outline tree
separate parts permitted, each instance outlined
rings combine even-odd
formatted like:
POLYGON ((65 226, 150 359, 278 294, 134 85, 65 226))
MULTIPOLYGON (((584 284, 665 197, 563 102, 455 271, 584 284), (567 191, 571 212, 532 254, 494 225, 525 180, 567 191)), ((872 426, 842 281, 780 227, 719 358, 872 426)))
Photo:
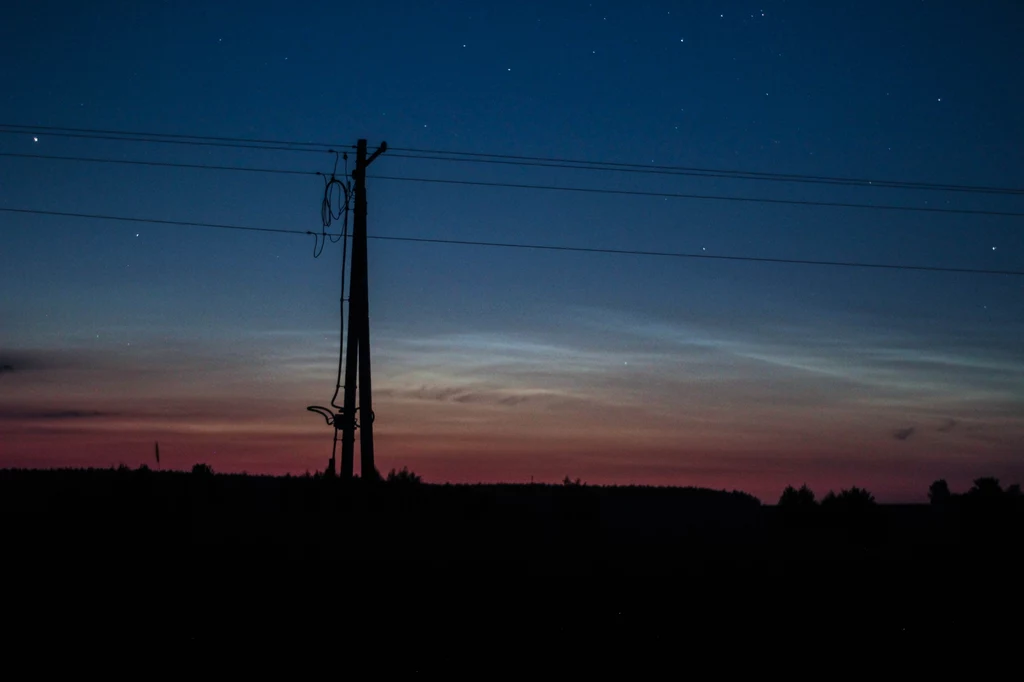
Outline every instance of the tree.
POLYGON ((933 482, 929 488, 928 496, 931 504, 936 505, 946 504, 953 498, 946 479, 940 479, 933 482))
POLYGON ((400 472, 393 468, 387 476, 387 483, 401 485, 417 485, 421 483, 421 477, 408 469, 408 467, 404 467, 400 472))
POLYGON ((830 491, 822 501, 822 506, 843 511, 862 511, 876 506, 876 502, 872 494, 866 490, 855 486, 848 489, 843 489, 838 495, 830 491))
POLYGON ((1001 498, 1003 491, 999 483, 999 479, 992 477, 982 477, 974 480, 974 486, 968 491, 968 495, 973 498, 985 500, 989 500, 1001 498))
POLYGON ((778 507, 789 510, 813 509, 817 506, 814 493, 806 484, 797 489, 790 485, 785 488, 779 500, 778 507))

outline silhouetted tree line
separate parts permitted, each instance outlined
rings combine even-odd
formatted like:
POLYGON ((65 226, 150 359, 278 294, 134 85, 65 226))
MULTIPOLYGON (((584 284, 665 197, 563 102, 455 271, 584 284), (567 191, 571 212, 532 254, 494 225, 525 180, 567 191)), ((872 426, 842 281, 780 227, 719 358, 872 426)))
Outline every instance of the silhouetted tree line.
POLYGON ((1021 488, 1019 484, 1012 484, 1004 490, 1001 486, 998 478, 990 477, 983 477, 974 480, 971 488, 964 493, 959 495, 952 493, 945 479, 940 479, 933 482, 929 488, 928 496, 930 503, 934 506, 941 507, 959 503, 971 506, 991 506, 995 508, 1011 509, 1022 504, 1021 488))
POLYGON ((118 552, 141 546, 171 552, 171 548, 260 547, 260 551, 329 559, 345 556, 373 557, 375 561, 486 560, 511 565, 531 563, 540 571, 559 566, 572 574, 593 570, 686 570, 709 557, 733 557, 741 563, 757 557, 833 558, 910 554, 913 547, 964 543, 997 547, 1024 544, 1020 486, 1001 487, 997 479, 979 478, 970 490, 954 495, 944 481, 936 481, 929 490, 930 505, 879 505, 869 491, 858 486, 829 492, 819 500, 808 486, 786 487, 775 506, 765 506, 753 496, 737 491, 645 486, 597 486, 567 476, 560 484, 431 485, 405 466, 377 479, 345 481, 319 473, 276 476, 218 473, 202 462, 187 471, 155 471, 147 467, 74 470, 0 470, 0 537, 13 544, 43 541, 54 547, 82 545, 111 546, 118 552))
POLYGON ((996 477, 983 477, 974 480, 971 488, 960 494, 953 493, 944 479, 935 480, 929 488, 930 506, 946 525, 955 527, 968 539, 972 538, 980 542, 1002 544, 1008 536, 1024 534, 1024 501, 1019 484, 1012 484, 1004 489, 996 477))
MULTIPOLYGON (((867 490, 855 486, 848 489, 842 489, 838 494, 830 490, 821 501, 820 508, 827 510, 838 510, 854 512, 865 511, 877 506, 874 496, 867 490)), ((778 502, 778 508, 788 511, 805 512, 817 509, 819 505, 812 490, 805 484, 798 489, 790 485, 785 488, 778 502)))
MULTIPOLYGON (((918 541, 938 543, 985 541, 1009 539, 1012 545, 1018 541, 1009 537, 1024 530, 1024 500, 1018 484, 1003 489, 996 477, 975 478, 972 488, 961 494, 953 494, 944 479, 936 480, 929 488, 928 495, 932 513, 917 519, 918 541)), ((783 528, 804 532, 821 531, 843 531, 859 543, 880 543, 888 541, 887 533, 895 522, 894 507, 883 507, 877 504, 872 494, 863 488, 853 487, 836 492, 830 491, 818 502, 813 491, 805 484, 798 488, 790 485, 783 490, 776 507, 783 528)), ((908 505, 905 514, 916 513, 908 505)))
MULTIPOLYGON (((1019 484, 1013 484, 1003 490, 997 477, 982 477, 974 480, 973 485, 968 491, 959 495, 952 493, 945 479, 935 480, 928 489, 928 497, 931 505, 939 507, 955 504, 961 502, 970 505, 988 505, 1010 509, 1022 503, 1021 488, 1019 484)), ((866 490, 855 486, 836 493, 829 491, 819 504, 823 508, 840 508, 850 510, 866 510, 874 507, 876 503, 872 494, 866 490)), ((777 505, 780 509, 793 512, 813 510, 819 506, 812 490, 805 484, 798 489, 789 484, 783 491, 777 505)))

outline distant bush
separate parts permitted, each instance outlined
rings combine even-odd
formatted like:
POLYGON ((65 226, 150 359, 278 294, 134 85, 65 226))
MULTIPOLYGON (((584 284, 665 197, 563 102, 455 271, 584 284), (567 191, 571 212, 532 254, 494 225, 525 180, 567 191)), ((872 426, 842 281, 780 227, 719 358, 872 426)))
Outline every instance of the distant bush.
MULTIPOLYGON (((1024 512, 1024 505, 1019 484, 1012 484, 1004 490, 999 483, 999 479, 992 477, 983 477, 975 480, 971 489, 962 496, 965 505, 974 512, 986 515, 1000 514, 1009 515, 1017 511, 1024 512)), ((1023 523, 1024 518, 1020 518, 1023 523)))
POLYGON ((817 507, 817 503, 813 492, 805 483, 798 490, 791 485, 786 487, 780 497, 778 507, 788 510, 812 509, 817 507))
POLYGON ((999 483, 999 479, 992 477, 984 477, 973 480, 974 486, 968 491, 967 495, 972 498, 985 500, 989 500, 1001 498, 1004 493, 999 483))
POLYGON ((831 491, 824 497, 821 504, 823 508, 841 511, 846 511, 853 512, 866 510, 876 506, 876 502, 872 494, 866 490, 855 486, 848 489, 843 489, 838 495, 831 491))
POLYGON ((388 474, 386 480, 388 484, 407 485, 417 485, 422 482, 421 477, 408 469, 408 467, 404 467, 400 472, 393 468, 388 474))
POLYGON ((953 498, 948 485, 945 479, 939 479, 932 483, 929 489, 928 496, 931 504, 936 505, 946 504, 953 498))
POLYGON ((580 478, 576 478, 574 482, 568 475, 563 479, 562 484, 563 486, 572 487, 582 487, 586 485, 580 478))
POLYGON ((191 473, 196 476, 212 476, 214 472, 211 467, 207 464, 203 463, 196 463, 192 468, 191 473))

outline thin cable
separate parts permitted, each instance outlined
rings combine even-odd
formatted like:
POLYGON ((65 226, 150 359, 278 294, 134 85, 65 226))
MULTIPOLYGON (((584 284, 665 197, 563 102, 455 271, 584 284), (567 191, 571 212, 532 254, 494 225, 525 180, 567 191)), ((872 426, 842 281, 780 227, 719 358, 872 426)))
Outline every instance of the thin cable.
POLYGON ((339 335, 339 357, 336 388, 331 400, 331 405, 337 409, 343 409, 343 405, 337 404, 338 395, 342 388, 342 376, 345 345, 345 278, 348 238, 348 218, 349 204, 347 200, 344 209, 343 227, 341 237, 343 248, 341 264, 341 285, 339 335))
MULTIPOLYGON (((620 255, 698 259, 717 261, 757 262, 859 268, 1012 276, 1024 276, 1024 270, 1005 270, 867 263, 848 261, 830 261, 717 255, 677 252, 616 249, 496 242, 375 235, 367 235, 368 239, 387 241, 539 250, 620 255)), ((153 219, 0 207, 0 212, 27 214, 172 225, 299 235, 317 235, 311 231, 265 228, 186 221, 176 221, 153 219)))
MULTIPOLYGON (((345 279, 348 239, 348 216, 350 208, 350 200, 352 195, 348 169, 348 157, 346 152, 343 156, 345 162, 344 175, 346 181, 343 185, 333 174, 325 191, 325 201, 327 213, 324 230, 329 226, 330 220, 334 218, 329 199, 329 185, 334 182, 344 193, 344 203, 340 212, 342 216, 342 232, 338 240, 332 238, 332 242, 342 241, 341 277, 339 309, 340 313, 339 330, 339 356, 335 391, 330 404, 337 409, 343 409, 342 405, 337 404, 338 395, 342 388, 342 376, 344 360, 345 328, 345 279)), ((337 156, 335 162, 335 173, 337 169, 337 156)), ((334 437, 337 438, 337 429, 334 437)))
POLYGON ((739 176, 744 178, 773 179, 784 179, 790 181, 827 181, 862 186, 896 184, 912 186, 916 189, 932 189, 966 191, 976 191, 990 193, 1024 194, 1024 188, 1014 188, 921 182, 911 181, 907 182, 836 176, 822 176, 798 174, 789 174, 723 169, 601 161, 593 161, 563 158, 467 152, 427 149, 394 147, 391 151, 418 154, 446 155, 486 159, 494 159, 576 165, 592 167, 607 167, 613 169, 624 169, 678 171, 705 173, 717 173, 729 176, 739 176))
POLYGON ((68 217, 99 220, 108 220, 126 222, 222 229, 229 230, 250 231, 256 232, 316 236, 316 233, 309 230, 296 230, 277 228, 265 228, 235 225, 220 224, 192 221, 182 221, 159 219, 130 217, 57 211, 0 207, 0 211, 12 213, 42 215, 60 217, 68 217))
MULTIPOLYGON (((994 216, 1001 217, 1024 217, 1024 213, 983 210, 851 203, 743 197, 720 195, 704 195, 692 194, 559 186, 428 178, 374 175, 369 177, 385 180, 478 186, 609 194, 618 195, 692 199, 828 207, 854 208, 876 210, 994 216)), ((0 152, 0 157, 34 158, 52 160, 154 166, 163 167, 286 174, 291 175, 323 175, 318 172, 268 168, 195 164, 188 164, 80 157, 40 155, 0 152)))
POLYGON ((733 171, 678 167, 653 167, 637 168, 632 164, 618 164, 598 165, 587 162, 565 162, 525 161, 484 158, 465 158, 424 154, 389 153, 389 157, 419 160, 484 164, 509 165, 520 167, 531 167, 639 174, 780 182, 894 189, 904 189, 1019 196, 1024 194, 1024 189, 1018 189, 953 185, 936 185, 912 182, 882 181, 806 176, 793 176, 777 174, 762 174, 733 171))
MULTIPOLYGON (((632 169, 645 172, 655 170, 721 174, 725 176, 749 179, 784 179, 788 181, 821 181, 850 184, 860 186, 898 186, 907 188, 990 193, 1024 194, 1024 188, 1012 188, 941 183, 909 182, 838 176, 775 173, 727 169, 645 164, 519 155, 470 152, 446 150, 395 147, 392 151, 460 157, 579 165, 591 167, 606 167, 617 170, 632 169)), ((321 152, 331 148, 352 149, 354 145, 220 136, 180 135, 161 133, 11 124, 0 124, 0 133, 25 134, 36 133, 55 136, 149 142, 164 142, 184 144, 198 144, 207 143, 213 146, 226 146, 283 151, 304 151, 321 152)))
POLYGON ((920 266, 896 264, 884 264, 843 261, 831 261, 716 255, 676 252, 632 250, 545 245, 480 241, 368 235, 368 239, 405 242, 538 250, 638 256, 701 259, 720 261, 761 262, 766 263, 811 265, 853 268, 862 268, 995 275, 1024 276, 1024 271, 959 268, 936 266, 920 266))
MULTIPOLYGON (((78 133, 42 132, 43 135, 54 137, 116 141, 182 145, 208 147, 237 148, 245 149, 315 153, 324 153, 328 148, 301 148, 286 146, 279 146, 195 140, 191 141, 170 139, 134 137, 125 136, 78 133)), ((0 129, 0 134, 32 134, 33 130, 12 130, 0 129)))
POLYGON ((181 163, 99 158, 91 157, 65 156, 4 152, 0 152, 0 157, 31 158, 36 159, 130 165, 192 169, 235 171, 274 174, 297 175, 323 175, 316 171, 310 171, 270 168, 181 163))
POLYGON ((356 145, 346 144, 330 144, 326 143, 224 136, 189 135, 152 132, 138 132, 118 130, 67 127, 9 124, 0 124, 0 128, 11 128, 26 129, 44 134, 53 134, 57 132, 97 134, 115 135, 136 138, 165 138, 171 140, 194 140, 287 146, 314 147, 313 151, 324 151, 324 147, 354 149, 356 145))
POLYGON ((1001 211, 901 206, 897 205, 863 204, 839 202, 822 202, 806 200, 794 200, 694 194, 576 187, 517 183, 509 183, 396 176, 372 175, 372 179, 398 181, 523 189, 591 193, 616 195, 725 201, 842 208, 854 208, 893 211, 938 213, 1008 217, 1024 217, 1024 213, 1001 211))
MULTIPOLYGON (((326 174, 318 173, 324 180, 324 188, 321 206, 321 214, 322 224, 321 237, 314 249, 314 258, 318 258, 327 242, 337 243, 341 238, 335 238, 326 232, 334 220, 340 219, 343 213, 347 211, 350 193, 347 184, 338 179, 336 175, 339 158, 339 153, 333 150, 328 151, 336 156, 334 166, 329 179, 326 174), (335 191, 340 193, 337 200, 332 199, 335 191), (334 205, 338 206, 336 215, 334 205)), ((345 178, 347 175, 347 153, 343 153, 345 164, 345 178)))

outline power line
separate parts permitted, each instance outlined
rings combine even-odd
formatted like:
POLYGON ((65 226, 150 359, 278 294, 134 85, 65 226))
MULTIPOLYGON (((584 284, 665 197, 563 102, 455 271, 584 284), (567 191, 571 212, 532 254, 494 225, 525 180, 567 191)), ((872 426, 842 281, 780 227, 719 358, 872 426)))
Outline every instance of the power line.
POLYGON ((918 182, 907 182, 848 177, 793 174, 679 166, 600 161, 591 161, 565 158, 483 153, 396 147, 392 151, 425 154, 441 154, 484 159, 484 158, 608 167, 628 168, 642 170, 682 171, 701 173, 716 173, 754 178, 819 181, 855 184, 861 186, 907 185, 920 189, 969 190, 1015 194, 1024 194, 1024 188, 1009 188, 918 182))
POLYGON ((118 159, 109 159, 90 157, 49 155, 6 152, 0 152, 0 157, 27 158, 38 159, 112 164, 135 165, 158 167, 251 172, 273 174, 300 175, 323 175, 320 172, 274 168, 266 168, 242 166, 179 163, 118 159))
POLYGON ((979 274, 1024 276, 1024 271, 1015 271, 893 264, 881 264, 846 261, 824 261, 818 260, 736 256, 656 251, 578 247, 464 240, 383 236, 370 236, 367 238, 380 240, 507 248, 605 254, 663 257, 786 264, 813 265, 838 267, 920 271, 979 274))
POLYGON ((1007 195, 1015 196, 1024 195, 1024 189, 895 181, 796 175, 671 166, 643 166, 639 164, 624 164, 609 162, 593 162, 570 160, 546 160, 541 157, 537 161, 527 160, 531 157, 510 157, 506 159, 503 155, 492 155, 497 158, 482 158, 486 155, 458 156, 442 156, 441 154, 465 154, 458 152, 447 152, 422 150, 422 153, 391 153, 391 157, 423 160, 502 165, 641 174, 730 179, 845 186, 958 192, 965 193, 1007 195))
MULTIPOLYGON (((251 149, 256 150, 279 151, 310 153, 319 153, 330 152, 335 149, 325 146, 321 148, 287 146, 283 145, 257 144, 211 141, 207 141, 202 138, 191 140, 155 137, 136 137, 129 135, 80 133, 76 132, 41 131, 31 128, 20 130, 3 129, 0 125, 0 134, 19 134, 23 135, 35 133, 55 137, 104 140, 112 141, 135 142, 211 147, 251 149)), ((348 148, 352 145, 345 145, 341 148, 348 148)), ((307 143, 290 143, 298 145, 307 143)))
MULTIPOLYGON (((385 180, 492 187, 635 196, 758 203, 877 210, 1005 217, 1024 217, 1024 213, 1019 212, 908 206, 798 200, 661 192, 515 183, 509 183, 431 178, 376 175, 368 177, 385 180)), ((276 168, 265 168, 241 166, 194 164, 86 157, 0 152, 0 157, 25 158, 66 161, 135 165, 176 168, 251 172, 274 174, 301 175, 323 175, 318 172, 276 168)))
MULTIPOLYGON (((1015 188, 907 181, 899 181, 851 177, 749 171, 730 169, 645 164, 520 155, 467 152, 448 150, 396 147, 392 151, 420 155, 414 158, 430 158, 423 155, 443 155, 443 160, 476 160, 489 163, 520 162, 524 165, 549 164, 563 164, 573 168, 604 168, 621 172, 667 172, 671 174, 709 174, 713 177, 838 184, 867 187, 889 187, 913 189, 1019 195, 1024 194, 1024 188, 1015 188)), ((236 147, 282 151, 297 151, 320 152, 336 149, 351 149, 354 145, 241 137, 188 135, 132 131, 9 124, 0 124, 0 133, 30 134, 34 132, 47 135, 95 139, 236 147)))
POLYGON ((277 228, 268 228, 189 221, 182 221, 118 216, 83 213, 0 207, 0 211, 12 213, 41 215, 59 217, 65 217, 138 223, 196 227, 255 232, 304 235, 318 235, 315 232, 277 228))
MULTIPOLYGON (((916 271, 970 274, 1012 276, 1024 276, 1024 270, 1005 270, 870 263, 850 261, 834 261, 756 257, 661 251, 618 249, 549 245, 522 243, 376 235, 368 235, 368 239, 385 241, 538 250, 600 254, 695 259, 718 261, 756 262, 782 264, 812 265, 836 267, 916 271)), ((68 212, 0 207, 0 211, 12 213, 168 225, 299 235, 318 235, 312 231, 219 224, 194 221, 180 221, 68 212)))
POLYGON ((374 179, 385 180, 507 188, 606 194, 616 195, 725 201, 842 208, 854 208, 893 211, 939 213, 1009 217, 1024 217, 1024 213, 1019 212, 906 206, 874 204, 859 204, 855 203, 742 197, 722 195, 710 195, 679 193, 578 187, 462 180, 395 176, 373 175, 374 179))
POLYGON ((281 146, 316 147, 315 151, 319 151, 323 148, 353 149, 356 145, 348 144, 333 144, 314 142, 223 136, 190 135, 150 132, 136 132, 119 130, 45 126, 28 126, 13 124, 0 124, 0 128, 14 128, 27 129, 31 131, 41 131, 46 134, 53 134, 57 132, 99 134, 126 136, 137 138, 164 138, 170 140, 194 140, 253 144, 264 144, 281 146))

